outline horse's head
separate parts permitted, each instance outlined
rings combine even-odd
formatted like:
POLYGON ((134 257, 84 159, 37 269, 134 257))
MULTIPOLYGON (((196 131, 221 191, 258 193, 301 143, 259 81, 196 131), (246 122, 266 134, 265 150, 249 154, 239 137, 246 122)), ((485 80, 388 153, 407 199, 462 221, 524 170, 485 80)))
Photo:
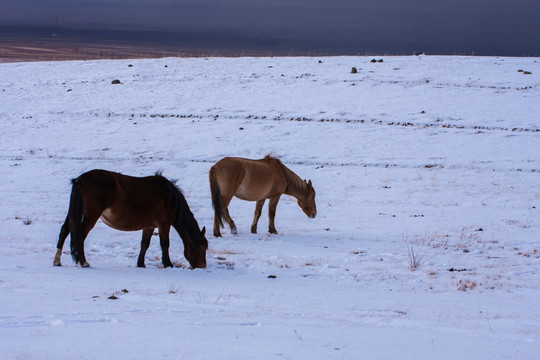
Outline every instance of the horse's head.
POLYGON ((317 213, 316 205, 315 200, 315 196, 316 194, 312 184, 311 180, 308 181, 304 180, 307 187, 307 191, 305 196, 301 199, 298 199, 298 204, 309 218, 315 218, 317 213))
POLYGON ((193 269, 198 268, 206 268, 206 251, 208 247, 208 241, 205 236, 206 231, 205 226, 199 234, 199 239, 190 239, 193 240, 189 242, 184 242, 184 255, 190 264, 193 269))

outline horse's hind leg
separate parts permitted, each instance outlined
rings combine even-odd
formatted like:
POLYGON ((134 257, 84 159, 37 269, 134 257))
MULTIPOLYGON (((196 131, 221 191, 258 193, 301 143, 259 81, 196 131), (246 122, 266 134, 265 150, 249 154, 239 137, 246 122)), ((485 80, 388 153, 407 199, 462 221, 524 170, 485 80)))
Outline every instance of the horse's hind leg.
POLYGON ((138 268, 139 267, 145 267, 145 256, 146 252, 149 247, 154 230, 153 228, 151 229, 143 229, 142 233, 141 248, 137 263, 138 268))
POLYGON ((90 267, 90 264, 86 261, 84 249, 84 243, 89 233, 95 225, 101 215, 89 214, 85 216, 82 224, 82 247, 80 256, 77 262, 83 267, 90 267))
MULTIPOLYGON (((229 205, 232 199, 232 195, 229 196, 225 194, 222 194, 223 198, 223 216, 225 220, 229 225, 232 234, 237 234, 237 228, 234 222, 229 213, 228 208, 229 205)), ((219 237, 221 236, 219 225, 215 217, 214 222, 214 236, 219 237)))
POLYGON ((265 199, 263 199, 256 202, 256 205, 254 217, 251 227, 251 233, 256 234, 257 232, 257 224, 262 212, 262 209, 265 202, 265 199))
POLYGON ((54 259, 54 265, 57 266, 61 266, 61 258, 63 246, 67 237, 68 236, 70 232, 69 227, 69 217, 67 216, 64 223, 61 228, 57 245, 57 250, 54 259))
POLYGON ((221 237, 222 235, 220 230, 220 226, 219 221, 217 217, 218 216, 214 216, 214 227, 213 232, 215 237, 221 237))
POLYGON ((232 235, 233 234, 237 234, 237 228, 229 213, 228 208, 228 204, 226 207, 225 205, 224 212, 225 220, 226 220, 230 227, 232 235))

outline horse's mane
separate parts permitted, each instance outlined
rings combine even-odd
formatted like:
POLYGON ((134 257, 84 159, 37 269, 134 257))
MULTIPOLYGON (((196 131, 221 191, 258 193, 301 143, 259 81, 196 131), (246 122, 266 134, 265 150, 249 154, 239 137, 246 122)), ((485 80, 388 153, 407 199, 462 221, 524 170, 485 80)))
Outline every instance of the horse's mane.
POLYGON ((162 171, 158 171, 155 175, 163 179, 167 187, 167 194, 171 203, 172 203, 175 209, 179 230, 183 231, 187 234, 192 246, 197 247, 202 244, 196 243, 196 239, 202 241, 206 250, 208 247, 208 243, 205 237, 201 236, 198 223, 190 209, 180 188, 176 184, 177 180, 169 180, 162 175, 162 171))
POLYGON ((271 154, 265 155, 265 159, 273 160, 277 162, 281 167, 287 182, 287 187, 286 192, 290 194, 294 194, 296 196, 304 198, 309 195, 309 188, 304 180, 303 180, 291 170, 282 163, 280 159, 271 154))

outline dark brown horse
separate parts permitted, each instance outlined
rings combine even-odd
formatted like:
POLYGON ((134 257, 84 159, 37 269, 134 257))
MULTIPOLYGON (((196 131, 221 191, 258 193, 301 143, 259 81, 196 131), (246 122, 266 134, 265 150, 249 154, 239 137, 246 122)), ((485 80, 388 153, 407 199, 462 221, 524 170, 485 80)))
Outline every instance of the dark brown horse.
POLYGON ((182 193, 173 182, 169 181, 159 173, 153 176, 138 178, 103 170, 91 170, 72 180, 72 188, 68 214, 60 232, 54 264, 61 267, 62 249, 67 236, 71 233, 71 253, 74 261, 84 267, 89 267, 84 251, 84 242, 88 234, 100 217, 109 227, 124 231, 142 230, 141 248, 137 263, 138 267, 145 267, 145 255, 155 228, 158 228, 162 253, 162 262, 164 267, 173 267, 169 254, 169 237, 170 227, 173 226, 183 240, 185 257, 193 268, 205 268, 208 242, 205 236, 205 227, 201 231, 182 193))
POLYGON ((308 217, 315 218, 316 214, 315 191, 310 180, 306 182, 289 169, 278 159, 268 154, 264 159, 257 160, 229 157, 223 158, 210 169, 209 176, 214 212, 214 236, 221 237, 220 227, 223 227, 223 219, 228 223, 233 234, 237 234, 237 228, 228 211, 228 206, 233 196, 243 200, 256 201, 255 215, 251 227, 251 232, 256 234, 258 222, 265 200, 269 198, 269 233, 277 234, 274 223, 276 208, 282 194, 290 195, 296 198, 299 205, 308 217))

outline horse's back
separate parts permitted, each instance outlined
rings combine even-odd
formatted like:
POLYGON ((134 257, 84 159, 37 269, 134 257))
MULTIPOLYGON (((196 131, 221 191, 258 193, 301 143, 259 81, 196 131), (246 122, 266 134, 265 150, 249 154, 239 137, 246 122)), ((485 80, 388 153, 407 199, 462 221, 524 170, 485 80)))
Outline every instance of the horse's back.
POLYGON ((278 165, 277 160, 268 156, 262 159, 251 159, 236 157, 224 157, 212 167, 220 170, 218 171, 225 171, 235 173, 237 173, 243 170, 245 171, 258 172, 264 172, 275 171, 279 169, 278 165))
POLYGON ((113 183, 116 176, 121 174, 105 170, 99 169, 94 169, 80 175, 80 176, 72 180, 75 181, 79 181, 83 184, 92 183, 98 183, 109 184, 113 183))
POLYGON ((171 183, 161 175, 156 175, 145 177, 135 177, 105 170, 96 169, 86 172, 74 180, 79 181, 82 186, 82 193, 85 211, 93 213, 100 217, 108 225, 119 230, 130 231, 146 228, 157 227, 162 222, 172 222, 174 208, 170 201, 171 183))
POLYGON ((231 192, 240 199, 254 201, 275 196, 282 193, 286 187, 286 181, 277 159, 268 156, 258 160, 234 157, 226 157, 217 162, 213 167, 211 171, 215 172, 219 185, 222 191, 231 192))
POLYGON ((74 179, 74 181, 79 181, 86 188, 92 187, 95 188, 99 188, 103 191, 119 193, 118 192, 126 194, 128 196, 137 196, 147 192, 156 196, 156 192, 165 193, 168 187, 169 180, 168 180, 159 174, 145 177, 136 177, 106 170, 95 169, 87 172, 74 179))

